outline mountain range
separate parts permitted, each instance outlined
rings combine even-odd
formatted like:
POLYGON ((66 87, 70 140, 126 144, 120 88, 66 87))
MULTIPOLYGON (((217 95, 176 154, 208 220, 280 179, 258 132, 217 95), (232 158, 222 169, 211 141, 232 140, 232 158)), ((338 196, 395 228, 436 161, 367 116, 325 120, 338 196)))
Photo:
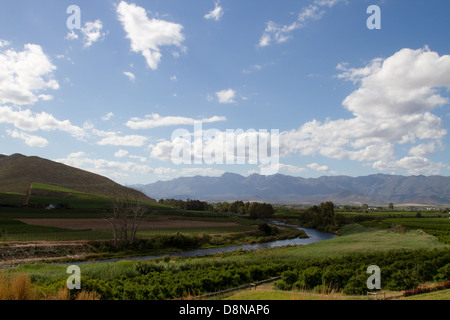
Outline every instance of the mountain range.
POLYGON ((357 204, 366 203, 370 205, 386 205, 390 202, 400 204, 450 205, 450 177, 440 176, 408 176, 377 174, 359 177, 341 176, 325 176, 317 178, 303 178, 279 174, 268 176, 253 174, 247 177, 233 173, 226 173, 219 177, 207 177, 203 176, 183 177, 167 181, 159 181, 154 183, 129 186, 140 191, 123 186, 106 177, 39 157, 16 154, 8 156, 0 154, 0 193, 17 193, 26 194, 31 184, 35 182, 61 187, 87 193, 108 195, 139 194, 146 193, 148 200, 159 199, 196 199, 204 201, 260 201, 272 203, 316 203, 324 201, 332 201, 337 204, 357 204))
POLYGON ((246 177, 232 173, 226 173, 219 177, 208 177, 200 176, 179 178, 168 181, 160 181, 145 185, 134 185, 138 189, 155 199, 196 199, 204 201, 261 201, 273 203, 316 203, 324 201, 332 201, 338 204, 357 204, 366 203, 372 205, 386 205, 390 202, 398 204, 450 205, 450 177, 440 176, 408 176, 377 174, 359 177, 341 176, 325 176, 317 178, 306 178, 277 174, 270 176, 255 174, 246 177))

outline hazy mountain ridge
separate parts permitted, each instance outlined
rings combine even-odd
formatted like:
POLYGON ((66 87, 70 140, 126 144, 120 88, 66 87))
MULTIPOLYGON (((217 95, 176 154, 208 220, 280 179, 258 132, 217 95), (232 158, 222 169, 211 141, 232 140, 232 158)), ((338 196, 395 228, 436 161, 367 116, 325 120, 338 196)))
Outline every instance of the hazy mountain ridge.
POLYGON ((330 200, 336 203, 363 203, 383 205, 390 202, 399 203, 415 203, 435 205, 450 205, 450 177, 438 176, 406 176, 379 174, 358 177, 340 176, 325 176, 317 178, 302 178, 278 174, 270 176, 262 176, 258 174, 253 174, 247 177, 232 173, 226 173, 220 177, 206 177, 200 176, 179 178, 168 181, 159 181, 151 184, 135 186, 153 198, 199 199, 205 201, 226 201, 239 200, 250 201, 257 200, 271 202, 298 203, 302 202, 313 203, 330 200))

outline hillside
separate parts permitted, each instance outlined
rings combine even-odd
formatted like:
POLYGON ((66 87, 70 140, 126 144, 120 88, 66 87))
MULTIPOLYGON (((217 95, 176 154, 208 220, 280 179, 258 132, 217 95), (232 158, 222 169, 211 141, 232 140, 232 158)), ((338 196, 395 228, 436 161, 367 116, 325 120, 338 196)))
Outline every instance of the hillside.
POLYGON ((231 201, 235 200, 276 202, 281 203, 314 203, 330 200, 336 203, 347 204, 353 203, 357 204, 366 203, 374 205, 387 205, 390 201, 396 204, 403 203, 410 203, 436 205, 450 205, 450 177, 436 176, 405 176, 378 174, 360 177, 338 176, 326 176, 318 178, 305 178, 288 176, 280 174, 265 176, 254 174, 247 177, 231 173, 226 173, 219 177, 200 177, 202 176, 180 178, 169 181, 161 181, 151 184, 138 186, 141 190, 155 198, 198 199, 205 201, 231 201))
POLYGON ((40 183, 64 188, 92 194, 109 195, 136 195, 148 201, 152 200, 147 196, 135 190, 123 186, 103 176, 72 167, 56 162, 33 156, 29 157, 19 154, 14 154, 10 156, 0 155, 0 193, 14 193, 27 194, 31 183, 40 183))

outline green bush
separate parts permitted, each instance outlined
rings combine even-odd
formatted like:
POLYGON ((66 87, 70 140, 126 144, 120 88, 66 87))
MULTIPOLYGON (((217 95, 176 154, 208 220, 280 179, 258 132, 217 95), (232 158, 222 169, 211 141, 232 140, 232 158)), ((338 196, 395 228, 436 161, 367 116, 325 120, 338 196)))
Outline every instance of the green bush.
POLYGON ((311 289, 322 284, 322 272, 320 268, 316 266, 314 266, 306 269, 302 272, 300 274, 298 278, 298 280, 295 284, 295 287, 300 288, 311 289))

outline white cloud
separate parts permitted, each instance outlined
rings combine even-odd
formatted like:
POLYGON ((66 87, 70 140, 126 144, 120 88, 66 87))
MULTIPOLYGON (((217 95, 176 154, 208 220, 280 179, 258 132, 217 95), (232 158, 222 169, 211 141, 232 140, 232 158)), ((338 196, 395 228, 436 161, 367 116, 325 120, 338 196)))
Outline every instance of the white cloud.
POLYGON ((137 147, 142 147, 148 139, 147 137, 142 136, 138 135, 134 135, 118 136, 114 133, 112 133, 112 134, 104 138, 97 142, 98 145, 122 146, 137 147))
POLYGON ((84 27, 80 29, 83 36, 84 46, 85 48, 89 47, 94 43, 99 41, 103 39, 106 34, 101 32, 103 25, 101 21, 97 20, 93 22, 86 22, 84 27))
MULTIPOLYGON (((53 79, 53 73, 56 69, 47 55, 43 51, 41 46, 33 44, 26 44, 23 51, 17 52, 11 49, 0 52, 0 103, 6 104, 8 103, 16 105, 31 105, 37 102, 39 98, 36 94, 36 92, 49 89, 55 90, 59 89, 59 85, 57 81, 53 79)), ((50 95, 41 95, 41 99, 45 99, 50 95)))
POLYGON ((308 170, 304 168, 291 165, 283 164, 280 163, 279 166, 279 170, 282 171, 286 171, 291 174, 297 174, 307 172, 308 170))
POLYGON ((193 133, 183 130, 174 135, 171 141, 164 140, 149 146, 150 151, 150 157, 156 159, 163 161, 169 161, 178 162, 179 158, 171 158, 179 151, 186 151, 188 154, 185 159, 189 163, 193 162, 196 163, 211 163, 222 164, 226 163, 237 164, 270 164, 274 164, 278 159, 276 146, 271 143, 278 143, 271 137, 269 132, 251 130, 229 130, 223 131, 211 129, 193 133))
POLYGON ((107 121, 111 119, 114 115, 114 113, 112 112, 110 112, 101 118, 103 121, 107 121))
POLYGON ((250 67, 243 70, 242 73, 247 74, 253 73, 253 72, 261 70, 263 67, 263 66, 256 64, 255 64, 251 66, 250 67))
POLYGON ((72 125, 69 120, 58 120, 52 115, 44 112, 38 113, 34 113, 30 110, 22 110, 19 108, 4 106, 0 106, 0 123, 6 123, 14 125, 18 129, 25 131, 33 132, 41 130, 46 131, 60 131, 69 133, 72 136, 78 139, 82 139, 86 137, 86 131, 80 127, 72 125))
POLYGON ((165 126, 184 125, 193 125, 196 121, 200 121, 204 123, 209 123, 221 121, 226 121, 226 117, 215 116, 198 120, 191 118, 176 116, 170 116, 164 117, 157 114, 153 114, 151 115, 147 115, 144 119, 138 118, 131 118, 126 124, 126 126, 132 129, 148 129, 165 126))
POLYGON ((77 33, 72 29, 73 30, 70 30, 67 34, 65 38, 67 40, 77 40, 79 37, 77 33))
POLYGON ((343 101, 343 106, 355 115, 351 119, 328 120, 323 123, 315 120, 305 123, 299 129, 280 133, 281 155, 286 156, 292 153, 299 153, 303 155, 314 155, 319 154, 334 159, 347 159, 368 163, 377 169, 398 168, 412 172, 436 172, 442 165, 433 163, 424 157, 434 154, 447 132, 443 127, 443 121, 431 111, 450 102, 447 97, 442 96, 442 88, 450 89, 450 56, 440 56, 426 48, 420 50, 403 49, 386 59, 375 59, 365 67, 352 69, 341 63, 337 68, 342 71, 340 78, 354 82, 359 87, 343 101), (412 144, 410 156, 397 160, 396 145, 412 144))
POLYGON ((38 94, 38 99, 41 100, 45 101, 49 101, 53 99, 53 96, 51 95, 44 94, 40 94, 39 96, 38 94))
POLYGON ((324 165, 322 165, 322 166, 316 163, 312 163, 306 166, 312 170, 319 172, 324 172, 329 171, 329 167, 324 165))
POLYGON ((270 45, 271 39, 271 38, 270 34, 264 33, 261 37, 259 42, 259 46, 261 47, 265 47, 269 45, 270 45))
POLYGON ((417 157, 423 157, 427 156, 432 155, 437 151, 437 147, 435 142, 431 142, 424 144, 420 144, 411 148, 409 152, 410 155, 417 157))
POLYGON ((124 75, 128 77, 130 81, 134 82, 136 78, 134 74, 130 72, 123 72, 124 75))
POLYGON ((228 90, 223 90, 215 93, 219 101, 219 103, 226 104, 236 103, 235 99, 234 101, 236 95, 236 91, 232 89, 226 89, 228 90))
POLYGON ((220 1, 215 1, 215 8, 208 13, 203 17, 206 19, 213 19, 211 20, 219 21, 223 15, 224 14, 224 10, 223 9, 220 5, 220 1))
POLYGON ((124 162, 111 161, 103 159, 94 159, 90 158, 83 152, 71 153, 67 158, 57 159, 55 161, 71 166, 79 168, 100 174, 106 174, 116 176, 119 174, 119 176, 126 176, 130 173, 141 174, 149 174, 154 172, 154 169, 146 165, 138 164, 130 161, 124 162))
POLYGON ((188 176, 188 177, 197 176, 213 176, 218 177, 224 174, 226 172, 225 171, 217 169, 211 168, 182 168, 180 174, 185 177, 188 176))
POLYGON ((182 33, 183 26, 182 25, 158 19, 148 19, 145 9, 134 4, 129 4, 122 0, 117 7, 118 18, 123 26, 128 38, 131 42, 131 48, 133 52, 140 53, 144 56, 149 67, 154 70, 157 68, 162 56, 160 48, 164 46, 172 46, 181 47, 185 37, 182 33))
POLYGON ((292 32, 298 29, 305 27, 308 22, 312 20, 317 20, 321 19, 326 12, 326 7, 330 8, 340 2, 343 2, 343 0, 314 0, 312 4, 302 8, 298 15, 297 19, 291 23, 286 25, 280 25, 272 21, 267 22, 265 30, 259 41, 259 46, 264 47, 270 45, 274 41, 277 43, 282 43, 292 38, 292 32))
POLYGON ((0 48, 5 47, 10 45, 10 42, 5 40, 0 39, 0 48))
POLYGON ((147 158, 142 156, 133 155, 129 155, 129 158, 132 159, 136 159, 142 162, 146 162, 147 160, 147 158))
POLYGON ((388 161, 380 160, 374 163, 373 166, 374 168, 385 171, 389 171, 406 170, 408 174, 415 175, 422 175, 420 174, 429 175, 436 175, 440 174, 440 169, 445 168, 445 164, 441 163, 435 163, 428 159, 424 157, 416 156, 410 157, 405 157, 399 160, 393 161, 388 161))
POLYGON ((129 152, 125 150, 120 149, 120 150, 115 153, 114 156, 114 157, 118 158, 122 158, 128 156, 129 152))
POLYGON ((32 147, 38 147, 42 148, 47 146, 49 141, 45 139, 45 138, 33 135, 31 135, 27 133, 15 130, 7 130, 7 132, 11 137, 21 139, 29 146, 32 147))

